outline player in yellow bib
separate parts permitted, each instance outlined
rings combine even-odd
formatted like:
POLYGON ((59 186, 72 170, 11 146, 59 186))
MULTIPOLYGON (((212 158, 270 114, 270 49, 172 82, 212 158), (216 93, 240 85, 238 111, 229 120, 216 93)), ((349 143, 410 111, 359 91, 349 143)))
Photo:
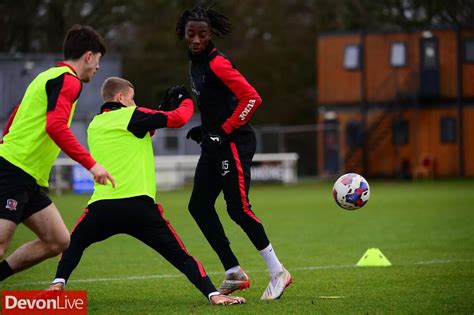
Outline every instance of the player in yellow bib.
POLYGON ((58 266, 56 276, 51 286, 43 294, 47 295, 63 289, 71 274, 78 264, 86 248, 119 233, 127 234, 143 242, 159 253, 189 279, 211 303, 216 305, 239 304, 246 302, 243 298, 221 295, 210 280, 200 262, 188 253, 178 235, 163 215, 163 207, 155 202, 156 191, 155 164, 151 135, 157 128, 178 128, 187 123, 193 115, 194 104, 187 90, 182 85, 169 89, 162 103, 162 109, 171 109, 179 105, 176 109, 168 111, 162 110, 152 110, 136 106, 134 102, 134 88, 130 82, 120 78, 112 77, 105 81, 102 88, 102 97, 105 103, 101 108, 101 112, 91 122, 88 129, 88 142, 91 152, 97 160, 114 174, 117 183, 115 189, 108 186, 95 185, 93 194, 84 213, 79 219, 72 231, 70 245, 64 252, 58 266))
POLYGON ((99 60, 105 53, 105 47, 102 38, 92 27, 75 25, 67 33, 63 47, 64 61, 38 75, 29 85, 21 101, 12 114, 5 128, 0 148, 0 282, 15 273, 21 271, 62 252, 69 244, 69 233, 57 209, 43 189, 48 186, 49 175, 55 161, 61 150, 92 173, 97 183, 105 185, 109 179, 114 186, 114 179, 106 169, 95 161, 89 153, 78 141, 69 128, 77 101, 82 89, 82 82, 89 82, 99 68, 99 60), (38 239, 22 245, 1 262, 19 223, 23 223, 38 236, 38 239))

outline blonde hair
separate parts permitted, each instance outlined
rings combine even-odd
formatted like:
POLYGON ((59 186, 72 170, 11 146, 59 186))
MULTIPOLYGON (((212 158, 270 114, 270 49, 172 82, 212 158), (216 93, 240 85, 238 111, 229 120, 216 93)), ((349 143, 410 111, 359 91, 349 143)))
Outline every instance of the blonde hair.
POLYGON ((129 88, 135 89, 131 82, 122 78, 116 77, 108 77, 104 82, 101 88, 101 96, 104 102, 108 102, 113 101, 117 93, 122 92, 124 93, 128 91, 126 90, 129 88))

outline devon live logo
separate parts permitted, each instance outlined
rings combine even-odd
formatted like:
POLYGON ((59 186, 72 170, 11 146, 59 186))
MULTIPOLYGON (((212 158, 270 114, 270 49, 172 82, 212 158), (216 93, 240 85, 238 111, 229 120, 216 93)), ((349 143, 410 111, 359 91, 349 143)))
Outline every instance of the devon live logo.
POLYGON ((2 314, 7 315, 11 314, 16 315, 20 314, 25 315, 49 314, 54 315, 87 315, 87 291, 2 291, 2 314))

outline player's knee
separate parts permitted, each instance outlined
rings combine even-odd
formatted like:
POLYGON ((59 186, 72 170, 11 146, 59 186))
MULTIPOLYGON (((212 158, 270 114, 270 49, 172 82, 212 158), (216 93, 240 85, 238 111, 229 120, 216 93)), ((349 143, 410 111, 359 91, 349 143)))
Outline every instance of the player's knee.
POLYGON ((65 235, 61 237, 59 237, 52 242, 49 243, 49 249, 52 255, 57 255, 61 253, 68 248, 68 247, 70 243, 70 237, 69 235, 65 235))

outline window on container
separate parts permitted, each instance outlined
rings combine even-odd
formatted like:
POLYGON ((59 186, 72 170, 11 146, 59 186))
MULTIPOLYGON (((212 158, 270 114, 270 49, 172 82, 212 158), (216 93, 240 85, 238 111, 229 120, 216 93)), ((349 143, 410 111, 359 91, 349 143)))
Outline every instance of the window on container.
POLYGON ((457 139, 457 122, 456 118, 450 117, 442 117, 440 120, 440 135, 441 143, 446 144, 452 143, 456 143, 457 139))
POLYGON ((401 145, 408 144, 409 138, 409 126, 407 121, 405 120, 398 119, 393 121, 392 126, 392 140, 393 144, 397 145, 401 145))
POLYGON ((390 64, 394 67, 402 67, 407 65, 407 58, 406 47, 405 43, 401 42, 395 42, 391 44, 390 60, 390 64))
POLYGON ((466 38, 465 41, 465 62, 470 63, 474 63, 474 38, 466 38))
POLYGON ((360 46, 358 45, 347 45, 346 47, 345 45, 344 56, 344 68, 349 70, 353 70, 361 68, 360 67, 360 46))

